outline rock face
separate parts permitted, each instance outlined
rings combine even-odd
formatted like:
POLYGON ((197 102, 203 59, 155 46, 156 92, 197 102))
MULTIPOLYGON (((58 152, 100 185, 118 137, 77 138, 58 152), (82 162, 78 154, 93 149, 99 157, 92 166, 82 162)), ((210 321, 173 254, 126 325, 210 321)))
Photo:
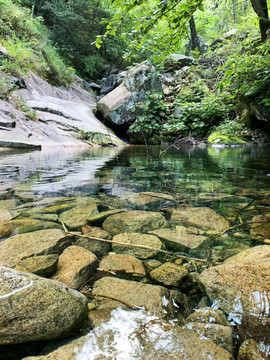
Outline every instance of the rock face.
POLYGON ((132 68, 125 77, 122 83, 112 91, 102 98, 97 104, 97 110, 104 118, 114 124, 121 125, 127 122, 131 122, 135 120, 138 114, 137 112, 132 111, 132 107, 138 103, 144 101, 146 98, 146 92, 150 91, 152 93, 162 92, 162 88, 160 80, 153 66, 147 61, 146 61, 132 68))
POLYGON ((173 286, 177 287, 179 285, 183 278, 187 276, 189 272, 188 271, 185 267, 181 266, 171 263, 168 262, 153 270, 150 273, 151 278, 162 284, 166 286, 173 286))
POLYGON ((64 283, 71 288, 78 289, 88 280, 95 270, 97 266, 98 261, 96 256, 92 253, 87 250, 77 246, 70 246, 60 255, 56 274, 53 277, 53 279, 64 283))
POLYGON ((124 234, 119 234, 113 237, 112 248, 113 251, 120 254, 127 254, 144 259, 150 258, 158 254, 159 250, 162 248, 162 244, 160 240, 156 236, 152 235, 143 234, 137 233, 122 233, 124 234), (132 246, 128 246, 128 244, 134 245, 138 245, 147 246, 153 249, 148 249, 140 247, 132 246), (117 244, 121 242, 123 244, 117 244), (124 245, 126 242, 127 246, 124 245))
POLYGON ((108 231, 112 236, 125 232, 130 233, 135 232, 146 233, 149 231, 159 229, 166 226, 167 223, 165 219, 160 213, 143 211, 129 211, 110 216, 105 220, 102 226, 104 230, 108 231))
POLYGON ((0 345, 14 344, 39 340, 53 339, 64 336, 79 327, 81 323, 87 316, 87 299, 81 294, 61 284, 48 279, 41 278, 35 275, 23 273, 6 267, 0 267, 0 345))
POLYGON ((172 305, 169 300, 170 296, 169 291, 165 288, 161 286, 151 285, 141 283, 133 281, 124 280, 111 277, 105 277, 95 282, 93 289, 93 294, 97 296, 104 296, 114 300, 119 301, 133 308, 137 308, 144 307, 146 311, 163 318, 172 313, 172 305))
POLYGON ((42 230, 13 236, 1 242, 0 243, 0 261, 7 263, 10 266, 14 266, 22 260, 33 256, 53 254, 59 254, 68 246, 74 241, 74 237, 68 236, 60 230, 56 229, 49 229, 47 230, 42 230))
POLYGON ((270 247, 265 245, 255 247, 244 251, 230 258, 220 265, 204 270, 200 276, 199 279, 211 300, 216 302, 217 304, 238 326, 240 334, 250 337, 261 339, 265 338, 269 340, 269 331, 270 321, 268 305, 269 303, 270 279, 269 273, 270 273, 270 247))
MULTIPOLYGON (((120 309, 112 311, 112 318, 108 323, 104 323, 97 327, 96 330, 59 348, 48 355, 38 357, 39 360, 73 360, 86 359, 90 358, 89 354, 94 355, 91 358, 108 360, 113 358, 116 359, 147 359, 170 360, 233 360, 232 355, 219 346, 190 330, 181 328, 170 323, 150 315, 141 310, 133 312, 120 309)), ((35 360, 35 357, 28 357, 23 360, 35 360)))
POLYGON ((26 104, 35 116, 36 121, 29 119, 25 113, 16 109, 13 105, 5 101, 0 100, 0 115, 3 123, 0 130, 0 146, 40 149, 42 147, 61 146, 86 147, 86 143, 76 138, 76 134, 80 131, 89 132, 97 132, 106 135, 110 134, 112 141, 117 144, 122 144, 121 140, 116 137, 112 132, 95 117, 92 111, 96 105, 94 97, 88 92, 82 88, 79 81, 71 84, 69 89, 57 88, 51 85, 36 75, 30 72, 28 78, 24 79, 25 83, 25 88, 13 92, 14 96, 18 97, 19 101, 26 104))
POLYGON ((216 230, 217 232, 221 232, 227 229, 229 225, 228 221, 211 209, 207 207, 187 207, 183 209, 177 209, 173 211, 171 218, 172 221, 177 222, 182 222, 191 226, 197 227, 203 230, 216 230))
MULTIPOLYGON (((107 242, 100 241, 80 236, 76 242, 75 245, 80 246, 95 254, 98 258, 100 258, 107 254, 110 251, 111 247, 111 243, 107 242)), ((82 229, 82 230, 85 236, 99 238, 107 240, 111 239, 111 237, 109 233, 102 229, 97 227, 87 226, 82 229)))

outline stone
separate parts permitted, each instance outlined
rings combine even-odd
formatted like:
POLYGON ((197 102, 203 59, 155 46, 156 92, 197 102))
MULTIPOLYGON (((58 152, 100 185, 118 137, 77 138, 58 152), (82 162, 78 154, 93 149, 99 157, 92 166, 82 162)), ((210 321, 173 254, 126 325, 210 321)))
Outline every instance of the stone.
POLYGON ((122 233, 124 234, 119 234, 113 237, 112 244, 112 250, 117 253, 122 254, 132 255, 139 258, 144 259, 151 258, 158 254, 160 249, 162 248, 162 244, 158 237, 151 235, 136 233, 122 233), (150 248, 150 249, 145 248, 141 247, 132 246, 128 246, 128 244, 146 246, 150 248), (126 242, 127 246, 124 245, 126 242))
POLYGON ((255 360, 253 359, 260 360, 264 360, 268 358, 269 356, 269 350, 266 349, 268 348, 264 346, 264 344, 259 343, 252 339, 246 339, 241 345, 239 349, 237 360, 255 360))
POLYGON ((174 201, 174 198, 171 196, 166 194, 149 192, 145 192, 143 193, 135 193, 128 196, 127 197, 128 204, 133 208, 138 209, 144 210, 149 208, 154 210, 155 209, 160 208, 166 204, 168 202, 174 201))
MULTIPOLYGON (((110 252, 111 248, 111 242, 105 242, 84 237, 80 236, 79 235, 78 239, 75 244, 76 246, 80 246, 95 254, 98 258, 100 258, 104 256, 110 252)), ((111 235, 106 231, 100 228, 91 226, 85 226, 82 230, 85 236, 93 237, 102 239, 109 240, 111 239, 111 235)))
POLYGON ((145 100, 149 91, 152 93, 162 92, 161 82, 155 69, 148 61, 144 61, 144 62, 130 69, 121 84, 98 101, 97 105, 97 109, 104 119, 114 124, 121 125, 132 122, 136 119, 138 112, 132 110, 135 105, 145 100))
POLYGON ((120 302, 132 308, 143 308, 150 313, 163 318, 170 316, 173 312, 172 304, 170 300, 170 295, 169 290, 161 286, 145 284, 134 281, 120 279, 112 277, 104 277, 94 283, 92 294, 96 296, 103 296, 120 302))
POLYGON ((104 230, 108 231, 112 236, 122 233, 132 233, 137 232, 142 233, 146 233, 149 231, 159 229, 165 227, 167 223, 165 219, 161 214, 156 212, 141 211, 128 211, 118 214, 110 216, 104 221, 102 226, 104 230))
MULTIPOLYGON (((135 312, 121 309, 112 310, 112 316, 109 322, 100 324, 94 331, 85 336, 70 342, 60 347, 49 354, 37 358, 40 360, 77 360, 90 358, 89 354, 93 355, 91 358, 108 360, 113 358, 116 359, 147 359, 170 360, 200 360, 204 359, 219 360, 234 360, 231 354, 211 341, 202 337, 190 330, 186 329, 182 329, 178 326, 150 315, 141 310, 135 312)), ((22 360, 35 360, 35 357, 27 357, 22 360)))
POLYGON ((193 226, 197 227, 203 230, 215 230, 219 232, 224 231, 229 228, 229 222, 220 215, 213 210, 207 207, 187 207, 174 210, 170 219, 174 222, 179 222, 193 226))
POLYGON ((87 220, 87 222, 91 224, 98 223, 103 221, 109 216, 117 214, 123 212, 123 210, 121 209, 114 209, 112 210, 104 211, 94 215, 90 216, 87 220))
POLYGON ((227 317, 236 324, 240 335, 262 341, 264 338, 268 339, 270 322, 268 308, 270 288, 270 248, 266 245, 254 247, 244 251, 226 260, 223 264, 204 270, 200 275, 199 280, 211 300, 230 317, 227 317))
POLYGON ((3 238, 8 237, 12 235, 34 232, 38 230, 58 228, 59 230, 62 226, 58 224, 53 222, 47 221, 43 221, 30 218, 19 218, 21 219, 16 219, 4 222, 0 225, 0 238, 3 238))
POLYGON ((10 211, 4 209, 0 209, 0 224, 8 221, 12 219, 13 217, 10 211))
POLYGON ((179 54, 170 54, 169 56, 165 58, 164 63, 164 70, 167 71, 172 71, 179 70, 184 67, 187 66, 189 66, 195 63, 195 59, 192 57, 179 54))
POLYGON ((0 243, 0 261, 6 263, 10 266, 14 266, 18 264, 21 260, 35 256, 42 255, 59 254, 68 246, 74 241, 74 237, 66 235, 64 232, 58 229, 48 229, 22 234, 16 235, 5 240, 0 243))
POLYGON ((233 28, 235 29, 232 29, 224 34, 224 36, 223 34, 224 38, 228 40, 235 36, 239 31, 237 28, 233 28))
POLYGON ((18 202, 18 200, 16 199, 7 199, 5 200, 0 200, 0 209, 8 210, 13 209, 17 206, 18 202))
POLYGON ((263 215, 258 215, 253 217, 251 223, 252 221, 251 228, 251 232, 250 230, 251 235, 256 236, 261 236, 267 239, 269 239, 270 237, 270 213, 263 215))
POLYGON ((93 199, 93 202, 89 204, 78 206, 75 207, 69 210, 65 211, 60 214, 60 218, 68 228, 77 230, 82 228, 87 222, 87 219, 94 215, 98 214, 98 211, 97 206, 95 201, 93 199))
POLYGON ((172 286, 177 287, 182 281, 189 273, 187 269, 181 266, 168 262, 166 263, 165 263, 159 267, 151 271, 150 274, 151 278, 162 284, 166 286, 172 286))
POLYGON ((206 338, 214 342, 215 344, 220 346, 226 350, 231 353, 233 353, 233 334, 232 327, 228 326, 218 325, 220 324, 206 323, 192 322, 185 325, 184 328, 191 330, 198 334, 201 337, 206 338))
POLYGON ((73 331, 82 325, 83 320, 87 318, 87 300, 85 296, 57 282, 31 274, 20 272, 10 268, 0 267, 0 345, 16 344, 25 342, 45 340, 53 339, 66 336, 73 331))
POLYGON ((98 270, 106 273, 107 272, 112 272, 116 274, 117 275, 130 275, 134 277, 142 277, 146 276, 145 270, 142 261, 141 261, 133 256, 129 255, 115 254, 109 254, 109 255, 102 259, 99 265, 99 266, 98 270))
POLYGON ((31 257, 20 261, 16 266, 15 269, 21 271, 26 271, 42 277, 48 277, 52 275, 56 272, 59 256, 56 254, 52 254, 48 255, 44 255, 31 257))
POLYGON ((187 251, 192 255, 205 255, 208 239, 206 236, 198 235, 193 234, 189 229, 182 226, 176 226, 176 229, 166 228, 160 229, 149 232, 159 237, 166 245, 174 250, 187 251))
POLYGON ((209 307, 205 307, 205 308, 196 309, 193 313, 188 316, 186 320, 189 322, 210 323, 217 324, 225 326, 229 326, 230 324, 225 315, 221 310, 209 307))
POLYGON ((57 271, 52 278, 53 279, 64 283, 71 288, 75 289, 79 289, 93 274, 96 269, 98 262, 97 257, 92 253, 84 248, 73 245, 65 249, 59 258, 57 269, 57 271))

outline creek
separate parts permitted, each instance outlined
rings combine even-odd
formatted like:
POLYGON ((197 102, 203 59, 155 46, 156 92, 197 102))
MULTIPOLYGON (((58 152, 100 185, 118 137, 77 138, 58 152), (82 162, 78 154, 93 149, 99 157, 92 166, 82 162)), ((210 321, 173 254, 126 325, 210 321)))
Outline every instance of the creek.
MULTIPOLYGON (((188 226, 192 234, 205 235, 209 239, 206 246, 191 251, 188 246, 176 249, 165 242, 167 254, 160 254, 155 258, 159 263, 174 262, 178 255, 184 257, 178 264, 183 265, 191 273, 200 274, 207 266, 220 265, 227 259, 241 252, 257 246, 268 244, 267 229, 264 233, 256 232, 252 227, 252 222, 255 217, 262 216, 266 219, 270 211, 270 148, 257 146, 241 147, 196 147, 176 149, 170 147, 159 160, 159 148, 154 146, 149 148, 150 164, 144 146, 131 146, 126 148, 94 148, 86 150, 58 149, 31 152, 25 151, 3 150, 0 154, 0 208, 4 209, 7 200, 14 201, 10 209, 17 217, 24 216, 20 209, 29 211, 46 199, 57 200, 92 197, 99 201, 98 210, 102 212, 115 208, 127 211, 141 210, 161 213, 174 229, 175 225, 168 220, 175 209, 209 208, 229 222, 228 229, 216 232, 211 228, 203 230, 193 222, 186 224, 184 220, 179 224, 188 226), (161 201, 140 202, 134 195, 139 194, 156 197, 161 201)), ((131 318, 125 311, 115 308, 110 321, 97 326, 94 331, 89 333, 85 343, 79 346, 80 351, 75 359, 117 359, 122 360, 164 358, 173 352, 182 351, 179 336, 176 329, 178 323, 172 321, 166 325, 153 315, 147 314, 141 309, 131 318)), ((238 328, 239 323, 239 302, 230 313, 220 306, 234 328, 232 355, 236 359, 239 346, 245 339, 254 338, 260 346, 260 351, 269 356, 268 345, 269 334, 259 335, 261 326, 238 328)), ((150 279, 148 271, 143 283, 161 284, 171 290, 180 290, 188 299, 190 312, 180 316, 184 317, 191 314, 202 302, 202 298, 206 298, 199 287, 191 282, 181 282, 179 287, 174 284, 162 284, 161 280, 150 279)), ((269 288, 253 288, 253 294, 256 293, 256 307, 268 322, 269 316, 269 288)), ((215 299, 209 295, 211 299, 205 306, 218 308, 220 299, 215 299)), ((9 235, 13 235, 21 231, 16 229, 9 235)), ((183 359, 193 358, 189 353, 183 359)), ((169 359, 180 358, 169 355, 169 359)), ((7 238, 2 236, 0 243, 7 238)), ((97 227, 103 225, 97 221, 97 227)), ((90 282, 89 289, 94 285, 90 282)), ((134 281, 141 281, 140 277, 134 281)))

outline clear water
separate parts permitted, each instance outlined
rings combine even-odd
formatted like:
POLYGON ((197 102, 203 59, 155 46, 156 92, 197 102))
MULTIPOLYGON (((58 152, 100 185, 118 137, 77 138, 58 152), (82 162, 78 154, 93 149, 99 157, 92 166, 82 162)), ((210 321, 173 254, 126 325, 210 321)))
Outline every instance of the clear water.
MULTIPOLYGON (((134 146, 122 149, 108 148, 98 148, 87 150, 56 149, 45 151, 28 152, 8 150, 0 151, 0 197, 4 199, 19 198, 19 204, 48 197, 67 197, 94 196, 103 199, 115 198, 125 200, 130 193, 153 192, 173 195, 178 205, 205 206, 210 207, 230 221, 230 225, 235 227, 227 236, 212 242, 211 261, 222 261, 242 250, 257 244, 250 236, 248 223, 256 215, 266 212, 270 213, 270 152, 268 147, 210 148, 184 148, 179 150, 171 148, 164 153, 159 160, 159 147, 149 147, 150 164, 148 161, 145 148, 141 146, 134 146)), ((197 254, 200 258, 205 258, 205 254, 197 254)), ((152 207, 148 209, 159 211, 159 208, 152 207)), ((172 206, 165 203, 164 208, 172 206)))

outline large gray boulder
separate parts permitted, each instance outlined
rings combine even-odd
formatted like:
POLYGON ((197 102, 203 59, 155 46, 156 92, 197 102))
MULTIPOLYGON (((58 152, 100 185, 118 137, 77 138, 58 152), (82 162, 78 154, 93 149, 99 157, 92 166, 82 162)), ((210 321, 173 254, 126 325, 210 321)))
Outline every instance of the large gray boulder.
POLYGON ((170 54, 169 56, 165 58, 164 63, 164 67, 165 71, 172 71, 179 70, 184 67, 187 66, 189 66, 195 63, 195 59, 193 57, 187 56, 180 54, 170 54))
POLYGON ((162 89, 161 82, 155 68, 147 61, 144 62, 132 68, 128 73, 121 84, 101 99, 97 104, 97 110, 103 117, 105 119, 114 124, 121 125, 127 122, 131 122, 135 120, 138 114, 138 110, 132 112, 132 108, 137 104, 145 100, 147 96, 146 92, 157 93, 161 93, 162 89))
POLYGON ((0 345, 14 344, 33 341, 53 339, 65 336, 80 326, 82 322, 87 316, 87 298, 80 293, 52 280, 42 278, 35 275, 21 272, 5 267, 0 267, 0 345))
POLYGON ((269 339, 269 329, 270 325, 269 308, 270 276, 269 278, 270 268, 270 247, 266 245, 262 245, 246 250, 230 258, 220 265, 204 270, 200 275, 199 279, 210 299, 218 305, 229 317, 233 321, 237 324, 240 334, 246 338, 249 337, 260 340, 265 338, 269 339))

